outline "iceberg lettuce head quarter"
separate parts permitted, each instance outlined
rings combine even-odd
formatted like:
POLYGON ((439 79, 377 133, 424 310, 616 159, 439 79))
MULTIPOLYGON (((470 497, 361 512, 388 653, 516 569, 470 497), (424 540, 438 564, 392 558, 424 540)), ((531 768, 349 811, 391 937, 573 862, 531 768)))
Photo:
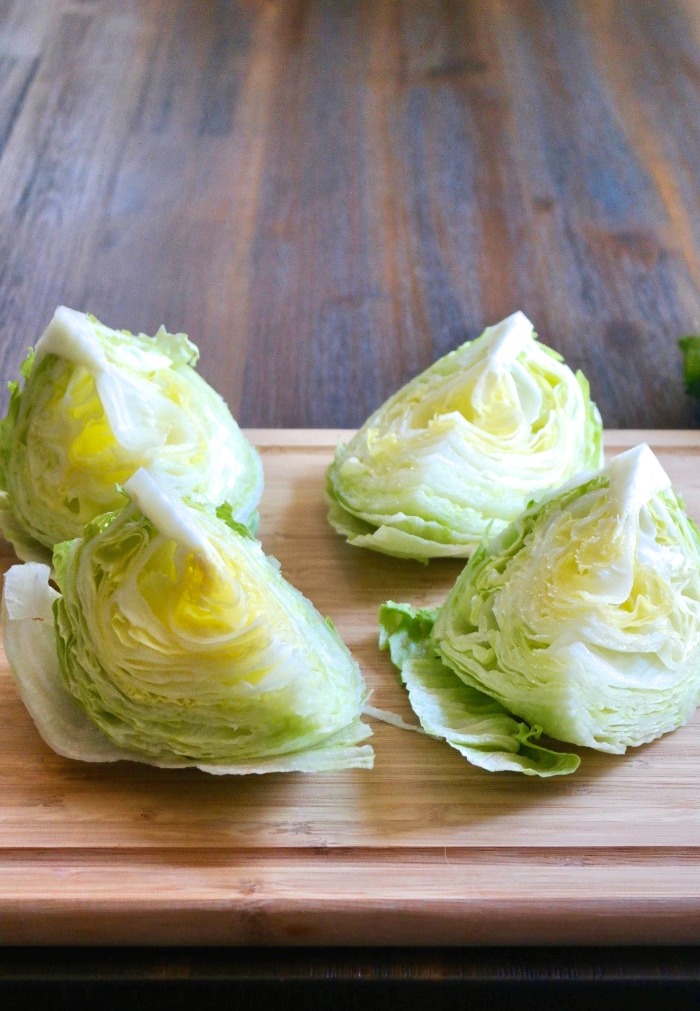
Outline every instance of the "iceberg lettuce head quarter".
POLYGON ((392 396, 365 423, 347 445, 339 445, 327 474, 326 491, 329 523, 353 545, 421 561, 440 556, 468 557, 487 529, 498 534, 534 499, 539 499, 580 471, 599 468, 603 461, 601 418, 582 373, 574 373, 556 352, 540 343, 529 320, 519 311, 442 358, 392 396))
POLYGON ((87 525, 83 536, 55 547, 54 566, 58 591, 51 587, 49 566, 31 561, 13 566, 7 573, 3 594, 3 628, 7 657, 22 698, 45 742, 62 756, 85 761, 130 760, 165 767, 195 766, 212 773, 314 772, 372 767, 373 749, 363 741, 372 733, 360 717, 368 694, 359 667, 331 623, 289 582, 245 528, 204 508, 183 503, 164 478, 141 469, 123 485, 130 498, 121 509, 97 518, 87 525))
POLYGON ((700 536, 663 468, 645 443, 615 457, 603 469, 579 479, 531 507, 498 536, 484 541, 472 556, 436 616, 431 641, 438 655, 466 684, 490 696, 512 714, 541 729, 549 737, 614 754, 649 741, 689 721, 700 700, 700 536))
POLYGON ((79 536, 87 522, 121 504, 119 488, 140 466, 166 473, 179 495, 197 503, 217 506, 227 502, 237 520, 255 529, 263 479, 260 457, 244 436, 220 395, 195 371, 199 351, 184 334, 169 334, 162 327, 154 338, 108 328, 93 317, 61 306, 21 367, 23 382, 12 383, 8 413, 0 424, 0 528, 22 559, 48 560, 54 544, 79 536))

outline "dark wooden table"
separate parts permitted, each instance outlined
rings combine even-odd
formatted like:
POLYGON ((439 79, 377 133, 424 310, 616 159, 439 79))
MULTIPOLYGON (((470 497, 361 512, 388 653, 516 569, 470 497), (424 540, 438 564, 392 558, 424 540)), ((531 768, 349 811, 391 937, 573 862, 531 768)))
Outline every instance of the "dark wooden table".
MULTIPOLYGON (((684 393, 678 337, 700 329, 700 8, 699 0, 325 0, 247 0, 4 0, 0 6, 0 372, 9 380, 59 303, 90 311, 112 326, 152 332, 160 325, 188 332, 201 349, 200 367, 245 427, 352 427, 416 371, 517 308, 528 313, 543 340, 585 371, 608 428, 695 428, 700 418, 697 402, 684 393)), ((640 989, 684 1002, 700 983, 700 955, 693 950, 640 950, 623 947, 613 949, 522 951, 173 951, 1 949, 0 989, 10 1001, 45 991, 60 1008, 93 999, 178 1007, 196 993, 199 1005, 292 996, 299 1007, 407 1006, 473 1000, 562 1001, 572 1008, 640 989)))

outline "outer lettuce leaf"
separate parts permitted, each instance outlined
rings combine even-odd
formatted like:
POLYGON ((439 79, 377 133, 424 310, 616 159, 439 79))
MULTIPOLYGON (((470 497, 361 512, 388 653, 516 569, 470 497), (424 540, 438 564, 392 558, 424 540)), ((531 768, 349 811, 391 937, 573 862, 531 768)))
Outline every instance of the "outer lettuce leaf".
POLYGON ((439 360, 396 393, 369 418, 348 444, 339 446, 326 478, 329 523, 352 544, 392 555, 425 561, 433 557, 467 557, 486 533, 500 533, 533 499, 540 499, 579 471, 598 468, 602 463, 602 423, 583 374, 572 372, 557 353, 538 342, 531 324, 521 312, 515 314, 439 360))
POLYGON ((468 686, 440 659, 430 638, 437 611, 419 610, 407 605, 388 602, 380 610, 380 648, 390 648, 392 661, 399 669, 413 709, 426 733, 446 741, 472 764, 489 771, 513 771, 532 776, 548 777, 573 773, 581 762, 577 755, 557 752, 537 744, 542 729, 517 720, 500 704, 483 692, 468 686))
POLYGON ((86 522, 122 504, 119 488, 141 465, 167 473, 180 496, 213 508, 228 502, 237 520, 255 528, 263 478, 260 457, 244 437, 223 400, 195 370, 198 351, 184 334, 169 334, 162 328, 153 338, 110 329, 92 317, 61 306, 21 369, 22 381, 12 384, 8 413, 0 425, 0 528, 21 557, 48 561, 53 545, 80 535, 86 522))
POLYGON ((574 482, 526 512, 500 535, 482 544, 469 561, 443 605, 434 626, 433 640, 440 657, 469 685, 490 695, 514 714, 541 727, 550 737, 612 753, 647 742, 683 724, 692 716, 700 698, 700 535, 651 450, 644 444, 618 456, 596 474, 574 482))
POLYGON ((3 598, 6 651, 20 692, 45 741, 60 754, 87 761, 129 759, 166 767, 195 766, 211 772, 323 771, 373 765, 373 751, 364 741, 372 732, 360 719, 367 692, 359 668, 332 625, 281 575, 278 565, 264 555, 261 546, 237 524, 229 525, 209 511, 182 503, 163 480, 140 470, 125 486, 133 500, 120 510, 89 523, 83 537, 60 545, 55 552, 55 577, 61 593, 50 589, 48 567, 34 562, 11 568, 6 580, 3 598))

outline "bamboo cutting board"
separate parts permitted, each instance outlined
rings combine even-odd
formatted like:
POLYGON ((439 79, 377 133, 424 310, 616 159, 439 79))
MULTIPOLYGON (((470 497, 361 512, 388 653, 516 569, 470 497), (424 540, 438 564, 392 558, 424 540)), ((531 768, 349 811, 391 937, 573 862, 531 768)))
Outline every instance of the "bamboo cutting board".
MULTIPOLYGON (((700 720, 620 758, 582 750, 582 766, 573 776, 551 781, 478 771, 442 742, 374 721, 375 769, 312 776, 294 775, 223 779, 192 771, 165 771, 127 763, 95 767, 58 758, 42 743, 17 695, 4 655, 0 655, 0 944, 182 944, 381 945, 670 943, 697 942, 700 937, 700 720)), ((249 431, 262 453, 266 478, 259 533, 267 551, 280 559, 284 575, 332 619, 358 659, 373 693, 372 704, 412 718, 389 658, 377 648, 377 609, 388 598, 429 606, 442 600, 463 563, 438 561, 425 566, 352 549, 327 526, 322 492, 324 474, 341 431, 249 431)), ((700 432, 608 432, 609 454, 646 440, 653 447, 696 520, 700 519, 700 432)), ((14 559, 4 547, 3 571, 14 559)))

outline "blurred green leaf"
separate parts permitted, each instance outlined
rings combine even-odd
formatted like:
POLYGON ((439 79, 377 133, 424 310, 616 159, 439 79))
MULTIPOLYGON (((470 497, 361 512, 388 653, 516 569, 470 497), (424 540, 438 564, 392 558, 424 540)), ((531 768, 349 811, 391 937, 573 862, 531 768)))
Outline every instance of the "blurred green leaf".
POLYGON ((683 357, 683 364, 685 388, 687 393, 696 397, 700 397, 700 335, 685 335, 678 340, 683 357))

